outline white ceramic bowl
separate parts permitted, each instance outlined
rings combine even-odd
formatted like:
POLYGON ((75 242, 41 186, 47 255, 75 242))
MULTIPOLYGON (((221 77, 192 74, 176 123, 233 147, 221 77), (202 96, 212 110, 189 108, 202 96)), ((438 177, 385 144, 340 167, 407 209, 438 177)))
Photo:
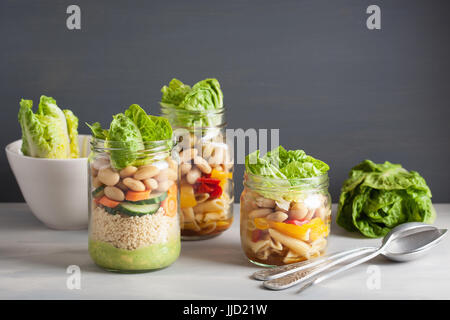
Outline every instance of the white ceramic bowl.
POLYGON ((90 135, 79 135, 80 155, 85 157, 74 159, 49 159, 24 156, 20 150, 22 144, 22 140, 15 141, 6 146, 6 153, 11 168, 19 185, 21 191, 28 205, 35 216, 48 227, 54 229, 66 230, 85 229, 88 223, 88 170, 87 159, 90 135))

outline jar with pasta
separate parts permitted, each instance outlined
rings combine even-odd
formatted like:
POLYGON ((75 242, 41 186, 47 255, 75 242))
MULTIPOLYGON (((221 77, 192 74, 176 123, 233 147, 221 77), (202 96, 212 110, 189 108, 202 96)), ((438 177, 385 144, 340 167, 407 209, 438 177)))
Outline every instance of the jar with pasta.
POLYGON ((331 219, 331 200, 328 190, 328 173, 329 167, 323 162, 305 154, 303 150, 293 150, 287 151, 282 147, 278 147, 261 158, 258 151, 247 156, 246 161, 246 170, 244 176, 244 189, 240 198, 240 223, 241 245, 246 255, 251 262, 263 266, 283 265, 310 259, 322 255, 326 250, 331 219))
POLYGON ((109 271, 124 272, 142 272, 162 268, 171 264, 178 258, 180 251, 180 232, 177 196, 178 164, 171 157, 171 151, 173 146, 171 126, 166 119, 147 115, 138 105, 132 105, 126 112, 116 115, 111 123, 109 130, 103 130, 98 122, 91 126, 93 136, 89 161, 89 188, 90 192, 89 213, 89 254, 97 265, 109 271))
POLYGON ((177 79, 173 79, 168 86, 164 86, 162 90, 161 109, 162 115, 168 119, 174 129, 177 142, 176 148, 179 164, 179 188, 180 204, 181 234, 183 240, 193 240, 204 239, 219 235, 231 226, 233 210, 233 184, 232 180, 233 166, 228 147, 225 141, 225 121, 222 92, 217 79, 207 79, 199 82, 192 87, 184 84, 177 79))

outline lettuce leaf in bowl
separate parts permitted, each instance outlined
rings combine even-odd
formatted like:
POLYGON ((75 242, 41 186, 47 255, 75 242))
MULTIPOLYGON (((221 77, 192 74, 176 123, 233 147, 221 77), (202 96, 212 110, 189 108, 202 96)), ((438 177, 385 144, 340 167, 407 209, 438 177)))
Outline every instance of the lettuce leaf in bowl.
POLYGON ((21 99, 18 118, 22 131, 22 153, 27 156, 43 158, 61 159, 74 158, 78 158, 78 118, 69 110, 61 110, 57 105, 55 99, 43 95, 40 99, 38 110, 35 114, 32 110, 33 104, 32 100, 21 99))
POLYGON ((377 164, 369 160, 365 160, 351 169, 349 176, 342 186, 336 221, 342 227, 349 231, 358 231, 365 236, 372 238, 382 237, 399 224, 407 222, 418 222, 433 223, 436 214, 431 201, 432 194, 424 179, 418 172, 405 170, 400 164, 393 164, 387 161, 381 164, 377 164))

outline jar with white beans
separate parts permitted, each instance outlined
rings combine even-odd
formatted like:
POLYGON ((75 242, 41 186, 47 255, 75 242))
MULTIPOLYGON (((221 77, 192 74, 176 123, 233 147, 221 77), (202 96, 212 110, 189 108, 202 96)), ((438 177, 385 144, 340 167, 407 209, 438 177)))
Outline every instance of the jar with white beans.
POLYGON ((197 240, 204 239, 219 235, 230 227, 233 219, 233 202, 234 196, 232 176, 233 172, 233 162, 230 156, 230 151, 225 140, 225 129, 224 108, 219 109, 199 111, 180 110, 169 106, 161 106, 162 115, 168 119, 174 129, 174 133, 178 142, 175 148, 179 164, 179 188, 180 204, 181 234, 183 240, 197 240))
POLYGON ((328 175, 326 174, 317 177, 302 179, 298 179, 294 185, 283 179, 276 179, 255 175, 247 172, 244 176, 244 189, 240 198, 240 231, 242 248, 250 261, 258 265, 267 266, 283 265, 310 259, 324 254, 327 246, 327 238, 330 230, 331 214, 331 200, 328 190, 328 175))
POLYGON ((92 138, 89 160, 89 253, 96 264, 107 270, 121 272, 141 272, 165 267, 171 264, 178 258, 180 250, 180 230, 178 210, 178 163, 171 159, 172 141, 155 141, 146 143, 145 150, 131 151, 128 144, 126 149, 121 142, 108 141, 92 138))

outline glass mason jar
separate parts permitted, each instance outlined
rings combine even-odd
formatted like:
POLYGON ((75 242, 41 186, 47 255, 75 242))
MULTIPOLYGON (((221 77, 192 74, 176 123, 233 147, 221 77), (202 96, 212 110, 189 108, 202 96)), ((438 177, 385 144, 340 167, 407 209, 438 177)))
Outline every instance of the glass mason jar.
POLYGON ((180 203, 181 235, 183 240, 197 240, 204 239, 219 235, 231 226, 233 215, 234 188, 232 179, 233 169, 233 164, 228 147, 225 141, 225 129, 224 108, 204 111, 197 111, 181 110, 173 107, 161 106, 162 116, 166 117, 172 125, 177 141, 176 152, 179 164, 179 185, 180 203))
POLYGON ((180 250, 180 228, 179 223, 177 189, 178 170, 176 161, 171 159, 171 153, 173 142, 168 140, 145 143, 144 150, 132 151, 128 148, 123 148, 124 143, 100 140, 94 138, 91 143, 91 152, 88 160, 89 164, 89 252, 91 257, 97 265, 110 271, 123 272, 142 272, 162 268, 171 264, 178 258, 180 250))
POLYGON ((331 199, 328 189, 328 175, 304 179, 297 179, 294 187, 286 179, 276 179, 245 173, 244 178, 244 188, 240 200, 240 224, 241 244, 244 251, 249 260, 257 265, 268 266, 283 265, 310 259, 322 255, 326 249, 331 220, 331 199))

